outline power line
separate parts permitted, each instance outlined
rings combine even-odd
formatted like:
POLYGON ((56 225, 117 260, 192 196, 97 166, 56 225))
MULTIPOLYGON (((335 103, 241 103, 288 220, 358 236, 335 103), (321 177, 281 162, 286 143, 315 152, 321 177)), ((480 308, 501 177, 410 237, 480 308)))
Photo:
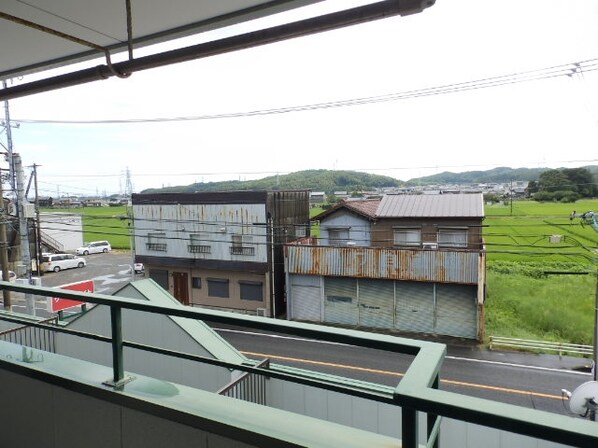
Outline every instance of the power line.
POLYGON ((461 92, 497 87, 519 83, 543 80, 559 77, 570 77, 574 74, 598 70, 598 59, 588 59, 588 60, 573 62, 555 66, 462 82, 381 95, 326 102, 251 111, 191 116, 144 118, 114 119, 100 120, 62 120, 18 118, 13 120, 23 123, 44 124, 126 124, 192 121, 252 117, 344 107, 373 104, 461 92))

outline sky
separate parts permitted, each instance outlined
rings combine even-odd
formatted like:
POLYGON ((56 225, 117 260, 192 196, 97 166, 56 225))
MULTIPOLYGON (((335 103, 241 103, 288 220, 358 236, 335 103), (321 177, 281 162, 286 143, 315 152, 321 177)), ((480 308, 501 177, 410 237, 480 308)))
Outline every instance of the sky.
MULTIPOLYGON (((146 189, 225 180, 246 180, 310 169, 356 170, 405 180, 446 171, 459 172, 499 167, 573 167, 598 164, 598 30, 598 0, 437 0, 436 4, 418 15, 392 18, 228 54, 133 74, 130 78, 107 80, 11 100, 9 114, 18 127, 12 130, 13 145, 26 166, 37 164, 40 196, 113 194, 125 192, 127 169, 135 192, 146 189), (471 90, 438 94, 441 87, 513 74, 532 72, 536 80, 483 88, 478 81, 471 90), (367 98, 363 104, 279 112, 283 109, 367 98), (125 122, 132 120, 179 117, 195 118, 181 121, 125 122), (95 123, 43 123, 47 121, 91 121, 95 123), (273 109, 279 113, 248 113, 273 109), (125 120, 115 124, 101 123, 107 120, 125 120), (418 91, 407 99, 401 93, 418 91)), ((185 40, 190 44, 322 12, 322 4, 311 8, 185 40)), ((345 7, 359 2, 329 0, 324 7, 345 7)), ((39 78, 36 74, 12 81, 20 84, 39 78)), ((157 48, 136 50, 136 56, 156 52, 157 48)))

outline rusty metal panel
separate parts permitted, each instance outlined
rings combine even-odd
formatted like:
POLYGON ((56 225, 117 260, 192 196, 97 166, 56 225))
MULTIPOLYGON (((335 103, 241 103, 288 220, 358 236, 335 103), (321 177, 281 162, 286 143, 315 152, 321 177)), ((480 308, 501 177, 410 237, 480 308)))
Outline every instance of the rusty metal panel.
POLYGON ((136 254, 142 256, 160 256, 182 258, 191 258, 236 261, 267 262, 268 256, 268 248, 267 229, 263 224, 266 220, 265 204, 178 204, 140 204, 132 206, 135 226, 135 244, 136 254), (242 235, 248 239, 253 250, 250 255, 231 253, 233 235, 242 235), (146 244, 150 233, 164 233, 163 239, 167 249, 158 255, 146 244), (200 251, 189 249, 195 245, 210 249, 200 251), (192 242, 191 235, 196 236, 192 242))
POLYGON ((289 274, 294 274, 370 278, 379 278, 397 280, 432 281, 446 283, 476 284, 478 280, 479 252, 440 250, 411 250, 344 247, 300 246, 289 244, 287 253, 289 274))

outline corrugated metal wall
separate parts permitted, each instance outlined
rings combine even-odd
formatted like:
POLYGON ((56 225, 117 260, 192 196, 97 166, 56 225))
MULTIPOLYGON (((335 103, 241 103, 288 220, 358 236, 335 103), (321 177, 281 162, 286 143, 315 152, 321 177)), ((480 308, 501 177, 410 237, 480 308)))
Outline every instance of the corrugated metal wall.
POLYGON ((432 282, 478 284, 478 263, 480 254, 476 252, 446 250, 407 250, 349 247, 327 247, 287 245, 287 269, 290 274, 376 278, 381 279, 427 281, 432 282))

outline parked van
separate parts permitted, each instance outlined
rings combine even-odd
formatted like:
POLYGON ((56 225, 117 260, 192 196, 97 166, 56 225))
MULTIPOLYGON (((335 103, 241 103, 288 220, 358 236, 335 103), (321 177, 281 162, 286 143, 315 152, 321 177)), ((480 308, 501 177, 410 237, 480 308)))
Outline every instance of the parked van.
POLYGON ((76 249, 76 255, 87 255, 97 253, 106 253, 111 251, 111 246, 109 242, 104 240, 105 241, 97 241, 91 242, 83 246, 76 249))
POLYGON ((82 268, 87 265, 85 259, 71 254, 46 254, 42 256, 42 262, 41 266, 43 271, 48 272, 58 272, 65 269, 76 268, 82 268))

